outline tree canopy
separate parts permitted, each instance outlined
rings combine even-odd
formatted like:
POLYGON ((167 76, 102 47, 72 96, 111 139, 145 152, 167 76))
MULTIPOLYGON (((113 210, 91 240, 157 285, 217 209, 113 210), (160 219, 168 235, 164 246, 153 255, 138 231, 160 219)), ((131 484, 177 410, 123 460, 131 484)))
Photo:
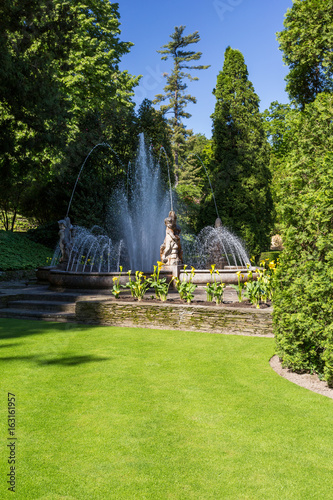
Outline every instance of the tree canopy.
MULTIPOLYGON (((246 242, 251 253, 257 254, 266 249, 269 243, 269 235, 272 223, 272 201, 270 191, 269 146, 266 137, 262 118, 259 112, 259 98, 255 92, 252 84, 248 79, 248 72, 241 52, 228 47, 225 52, 224 65, 217 78, 217 83, 214 92, 216 99, 215 109, 213 115, 212 162, 209 167, 213 181, 219 214, 224 224, 238 233, 246 242)), ((212 224, 216 216, 213 203, 208 197, 207 202, 203 204, 203 224, 212 224)))
POLYGON ((286 78, 287 84, 286 89, 291 99, 296 101, 302 108, 307 103, 312 102, 319 93, 324 91, 333 92, 333 0, 294 0, 291 8, 287 11, 284 22, 284 29, 277 36, 283 55, 284 62, 288 65, 290 70, 286 78))
POLYGON ((109 119, 111 109, 114 116, 122 107, 132 107, 131 94, 139 79, 119 70, 119 63, 122 56, 130 50, 131 43, 120 41, 118 5, 105 0, 68 0, 4 0, 0 6, 0 132, 0 153, 0 208, 7 218, 10 211, 14 214, 13 223, 23 195, 35 182, 39 185, 47 183, 57 171, 58 167, 72 155, 67 153, 80 142, 83 158, 92 147, 86 127, 82 127, 92 115, 101 124, 109 119))

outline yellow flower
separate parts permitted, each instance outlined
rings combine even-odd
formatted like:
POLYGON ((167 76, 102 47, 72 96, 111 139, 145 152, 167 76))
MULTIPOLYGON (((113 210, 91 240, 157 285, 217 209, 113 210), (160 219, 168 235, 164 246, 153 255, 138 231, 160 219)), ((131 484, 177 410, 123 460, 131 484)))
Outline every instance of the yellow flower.
POLYGON ((191 271, 194 272, 195 270, 195 269, 192 265, 191 267, 191 271))
POLYGON ((217 270, 216 271, 216 272, 219 276, 219 271, 217 270))
POLYGON ((113 276, 113 281, 115 281, 119 278, 115 276, 114 278, 113 276))
POLYGON ((119 266, 120 272, 122 272, 123 268, 123 266, 119 266))
POLYGON ((236 272, 236 275, 239 277, 241 275, 241 271, 237 271, 239 272, 236 272))
POLYGON ((274 269, 275 267, 275 261, 274 260, 269 263, 269 267, 270 269, 274 269))

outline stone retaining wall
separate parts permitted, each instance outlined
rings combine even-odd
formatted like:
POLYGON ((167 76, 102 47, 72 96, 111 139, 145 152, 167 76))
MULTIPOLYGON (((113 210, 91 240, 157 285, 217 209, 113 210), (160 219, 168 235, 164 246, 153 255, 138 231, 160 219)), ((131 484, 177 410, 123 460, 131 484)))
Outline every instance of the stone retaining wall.
POLYGON ((76 320, 81 323, 129 327, 135 327, 193 331, 229 334, 248 335, 256 335, 273 337, 271 309, 247 309, 243 308, 193 305, 171 304, 164 303, 152 304, 133 302, 110 301, 77 301, 76 306, 76 320))

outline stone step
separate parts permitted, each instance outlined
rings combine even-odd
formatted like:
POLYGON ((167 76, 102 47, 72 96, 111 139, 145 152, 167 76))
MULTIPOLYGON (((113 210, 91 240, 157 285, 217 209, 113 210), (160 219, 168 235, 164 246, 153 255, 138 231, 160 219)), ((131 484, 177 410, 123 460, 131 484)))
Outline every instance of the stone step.
POLYGON ((47 321, 66 322, 75 322, 76 320, 75 314, 66 312, 49 312, 37 310, 20 309, 8 308, 0 309, 0 318, 6 318, 29 319, 34 319, 47 321))
POLYGON ((53 301, 37 300, 31 300, 25 299, 27 300, 10 300, 8 303, 8 307, 12 309, 31 310, 38 310, 48 312, 62 312, 75 313, 75 303, 71 302, 67 302, 52 300, 53 301))
POLYGON ((37 301, 48 302, 52 303, 52 302, 75 303, 77 299, 81 299, 81 296, 77 294, 53 293, 47 291, 44 293, 29 292, 25 294, 21 294, 15 298, 13 296, 13 300, 28 301, 37 301))
POLYGON ((90 299, 95 300, 103 300, 109 297, 105 295, 95 295, 70 292, 66 292, 60 293, 45 291, 44 293, 36 292, 31 291, 24 294, 21 294, 15 298, 13 296, 13 300, 32 301, 55 302, 53 301, 60 302, 74 303, 79 300, 86 300, 90 299))

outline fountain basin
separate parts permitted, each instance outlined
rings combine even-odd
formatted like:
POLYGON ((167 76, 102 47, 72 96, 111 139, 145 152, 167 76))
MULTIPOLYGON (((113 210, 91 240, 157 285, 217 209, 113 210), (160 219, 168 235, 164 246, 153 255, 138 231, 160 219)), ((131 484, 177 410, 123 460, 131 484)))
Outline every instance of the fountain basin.
MULTIPOLYGON (((248 272, 252 271, 252 275, 253 279, 257 279, 257 274, 253 272, 254 268, 245 269, 240 267, 234 266, 229 266, 226 269, 218 270, 219 274, 211 275, 209 269, 196 269, 194 275, 191 282, 199 286, 205 285, 216 280, 216 282, 222 282, 226 284, 238 284, 238 277, 236 272, 240 271, 243 276, 240 276, 240 281, 244 282, 248 280, 248 272)), ((179 279, 182 281, 189 281, 190 277, 188 270, 187 269, 188 275, 182 268, 179 273, 179 279)))
MULTIPOLYGON (((114 278, 120 276, 120 285, 124 285, 129 281, 129 277, 127 273, 111 272, 81 272, 67 271, 56 269, 50 269, 48 276, 48 280, 52 288, 81 289, 112 289, 114 284, 114 278)), ((171 272, 161 271, 160 276, 161 278, 166 277, 169 282, 172 278, 171 272)), ((135 281, 135 273, 131 273, 131 279, 135 281)), ((150 276, 150 272, 146 273, 143 274, 148 277, 150 276)))
MULTIPOLYGON (((129 281, 129 277, 127 273, 111 272, 93 272, 71 271, 62 270, 55 267, 45 266, 37 269, 36 274, 39 281, 48 282, 52 288, 79 289, 92 289, 97 290, 108 289, 112 289, 114 284, 114 278, 120 276, 120 285, 124 285, 129 281)), ((210 273, 209 269, 200 269, 196 270, 191 282, 199 286, 204 286, 208 283, 213 281, 222 282, 226 284, 238 284, 238 277, 236 272, 240 271, 243 276, 239 277, 242 283, 248 280, 248 272, 252 270, 254 280, 258 276, 253 272, 255 268, 245 269, 230 266, 230 268, 219 270, 219 275, 215 274, 215 279, 210 273)), ((189 281, 190 276, 179 266, 174 266, 167 270, 160 270, 160 278, 166 278, 169 283, 173 275, 178 276, 181 281, 189 281)), ((145 276, 149 277, 153 271, 144 273, 145 276)), ((131 279, 135 281, 135 273, 131 273, 131 279)))
POLYGON ((37 280, 43 283, 48 281, 49 274, 52 269, 55 269, 55 266, 41 266, 37 268, 35 272, 37 280))

